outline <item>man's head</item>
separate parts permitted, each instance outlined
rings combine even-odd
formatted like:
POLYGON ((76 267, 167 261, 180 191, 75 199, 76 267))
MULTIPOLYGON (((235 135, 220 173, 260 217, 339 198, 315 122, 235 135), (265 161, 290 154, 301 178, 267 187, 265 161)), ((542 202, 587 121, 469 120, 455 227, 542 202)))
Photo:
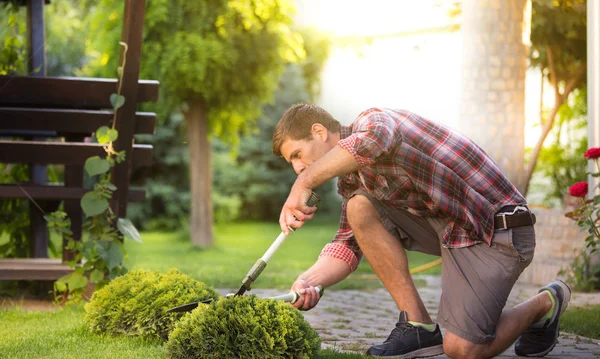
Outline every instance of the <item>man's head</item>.
POLYGON ((336 120, 326 111, 318 106, 307 104, 296 104, 288 109, 283 115, 276 127, 273 136, 273 153, 277 156, 283 156, 287 161, 291 163, 296 173, 300 173, 311 164, 320 158, 332 148, 336 145, 339 138, 341 124, 336 120))

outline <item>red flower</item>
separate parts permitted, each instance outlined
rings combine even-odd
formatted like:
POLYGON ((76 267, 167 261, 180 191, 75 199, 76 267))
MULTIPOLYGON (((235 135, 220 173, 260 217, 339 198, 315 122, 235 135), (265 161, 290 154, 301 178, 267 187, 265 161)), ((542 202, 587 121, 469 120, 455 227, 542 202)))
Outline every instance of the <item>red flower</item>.
POLYGON ((588 149, 584 155, 585 158, 589 159, 593 159, 600 158, 600 147, 594 147, 596 148, 592 148, 588 149))
POLYGON ((584 197, 587 195, 588 191, 588 183, 586 182, 578 182, 569 188, 569 191, 572 196, 577 197, 584 197))

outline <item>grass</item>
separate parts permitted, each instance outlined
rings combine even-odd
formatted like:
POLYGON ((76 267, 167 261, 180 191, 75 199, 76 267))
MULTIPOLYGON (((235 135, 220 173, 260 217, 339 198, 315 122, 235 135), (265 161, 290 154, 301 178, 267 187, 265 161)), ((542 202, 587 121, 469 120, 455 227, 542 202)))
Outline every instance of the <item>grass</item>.
MULTIPOLYGON (((150 269, 164 271, 175 268, 216 288, 236 288, 252 266, 265 252, 280 233, 279 224, 261 223, 235 223, 215 226, 215 247, 208 249, 201 249, 193 246, 188 236, 181 232, 169 233, 142 233, 143 244, 130 241, 126 242, 127 257, 125 261, 126 267, 130 269, 150 269)), ((317 223, 311 222, 298 231, 290 235, 271 259, 267 266, 253 286, 257 288, 289 288, 296 277, 314 263, 324 245, 330 242, 336 230, 336 223, 317 223)), ((356 271, 345 280, 337 285, 333 289, 370 289, 383 287, 365 259, 356 271)), ((411 268, 433 261, 436 257, 416 252, 408 252, 411 268)), ((441 268, 437 266, 422 273, 440 274, 441 268)))
MULTIPOLYGON (((217 288, 236 288, 257 259, 261 257, 279 234, 278 224, 254 223, 234 223, 215 227, 216 244, 213 248, 203 250, 193 246, 188 236, 182 232, 166 233, 142 232, 143 244, 126 241, 127 257, 124 263, 129 270, 142 268, 165 271, 174 268, 217 288)), ((84 322, 84 312, 81 306, 71 306, 53 311, 26 311, 16 306, 0 310, 0 358, 164 358, 166 354, 163 343, 153 340, 120 336, 99 335, 89 332, 84 322)), ((336 224, 311 222, 288 238, 273 257, 253 287, 288 289, 296 277, 314 263, 324 245, 330 241, 336 230, 336 224)), ((335 289, 369 289, 383 287, 367 262, 363 261, 357 270, 348 279, 337 285, 335 289)), ((366 358, 358 354, 348 354, 329 349, 319 351, 319 359, 343 359, 366 358)), ((433 261, 436 257, 409 251, 409 261, 412 268, 433 261)), ((440 274, 439 266, 425 272, 432 274, 440 274)), ((59 242, 58 238, 52 237, 52 241, 59 242)), ((0 237, 0 243, 8 239, 0 237)))
MULTIPOLYGON (((160 341, 133 337, 100 335, 89 332, 84 322, 84 313, 81 306, 69 306, 55 311, 26 311, 17 307, 0 309, 0 339, 0 357, 8 359, 27 358, 76 358, 80 359, 91 358, 164 358, 166 354, 164 344, 160 341)), ((581 308, 571 308, 566 311, 561 319, 561 330, 591 338, 600 339, 600 305, 581 308)), ((342 353, 336 350, 327 349, 319 352, 319 359, 359 359, 367 357, 359 354, 342 353)))
POLYGON ((592 306, 570 308, 560 317, 560 329, 563 331, 576 334, 595 339, 600 339, 600 305, 594 305, 592 306))
MULTIPOLYGON (((164 343, 157 340, 120 336, 98 335, 89 331, 84 322, 84 312, 82 306, 70 306, 54 311, 25 311, 17 307, 0 309, 0 339, 0 357, 4 359, 38 358, 51 359, 75 358, 79 359, 92 358, 118 358, 122 359, 153 358, 166 358, 166 352, 164 343)), ((358 354, 347 354, 328 349, 319 351, 319 358, 326 359, 345 359, 366 358, 358 354)))
POLYGON ((0 339, 0 357, 9 359, 32 358, 124 358, 165 358, 165 353, 162 344, 157 341, 138 338, 118 337, 92 334, 87 328, 83 320, 84 313, 82 308, 73 306, 55 311, 47 312, 33 311, 29 312, 16 308, 0 310, 0 339))

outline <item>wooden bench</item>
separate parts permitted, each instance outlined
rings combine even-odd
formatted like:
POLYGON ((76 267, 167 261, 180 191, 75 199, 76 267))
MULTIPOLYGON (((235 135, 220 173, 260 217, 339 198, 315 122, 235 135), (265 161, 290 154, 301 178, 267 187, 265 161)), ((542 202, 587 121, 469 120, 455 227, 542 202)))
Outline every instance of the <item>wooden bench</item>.
MULTIPOLYGON (((74 239, 81 240, 83 216, 80 204, 81 197, 90 190, 84 186, 84 165, 87 158, 97 155, 104 156, 105 152, 102 146, 88 140, 100 126, 112 126, 113 114, 110 95, 117 92, 118 79, 55 77, 46 77, 43 71, 32 76, 0 76, 0 163, 11 164, 29 164, 31 169, 30 183, 18 183, 0 184, 0 199, 29 199, 32 240, 31 258, 0 259, 0 280, 54 280, 71 271, 63 261, 73 260, 74 253, 64 250, 62 260, 48 259, 48 233, 42 211, 53 211, 62 200, 65 210, 71 219, 74 239), (64 183, 47 183, 46 168, 49 164, 64 165, 64 183)), ((156 114, 147 112, 137 112, 137 105, 146 102, 156 102, 158 98, 159 82, 138 79, 141 49, 145 1, 126 0, 125 5, 122 40, 128 44, 127 60, 121 85, 121 93, 125 98, 125 104, 117 111, 116 126, 118 137, 114 144, 115 150, 126 152, 126 160, 113 168, 112 181, 117 187, 110 206, 117 217, 125 217, 129 200, 142 200, 146 197, 143 189, 129 189, 129 181, 132 170, 138 167, 149 166, 152 162, 152 145, 134 144, 134 134, 154 134, 156 123, 156 114)), ((31 0, 28 6, 38 13, 44 2, 31 0)), ((44 68, 44 60, 34 59, 30 68, 44 68)), ((29 21, 39 27, 40 21, 29 21)))

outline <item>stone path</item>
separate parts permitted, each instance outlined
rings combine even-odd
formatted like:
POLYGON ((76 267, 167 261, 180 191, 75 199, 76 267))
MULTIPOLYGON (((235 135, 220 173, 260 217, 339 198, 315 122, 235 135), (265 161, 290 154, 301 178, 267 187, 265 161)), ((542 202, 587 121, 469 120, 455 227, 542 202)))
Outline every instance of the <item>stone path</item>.
MULTIPOLYGON (((322 348, 334 348, 341 351, 364 353, 369 346, 380 343, 386 338, 397 321, 398 310, 389 293, 383 289, 378 289, 370 292, 351 290, 326 292, 317 307, 310 311, 303 313, 305 317, 318 332, 323 342, 322 348), (378 318, 374 322, 371 318, 378 318)), ((559 343, 546 358, 566 358, 577 359, 600 358, 600 341, 561 332, 559 343)), ((420 276, 418 282, 427 283, 419 287, 419 291, 434 321, 441 292, 440 278, 436 276, 420 276)), ((509 298, 509 305, 515 305, 537 293, 538 287, 517 284, 509 298)), ((574 293, 569 306, 577 306, 600 303, 600 294, 574 293)), ((282 294, 280 291, 255 289, 251 293, 261 296, 270 296, 282 294)), ((517 358, 512 347, 496 358, 517 358)), ((433 358, 449 358, 442 355, 433 358)))

